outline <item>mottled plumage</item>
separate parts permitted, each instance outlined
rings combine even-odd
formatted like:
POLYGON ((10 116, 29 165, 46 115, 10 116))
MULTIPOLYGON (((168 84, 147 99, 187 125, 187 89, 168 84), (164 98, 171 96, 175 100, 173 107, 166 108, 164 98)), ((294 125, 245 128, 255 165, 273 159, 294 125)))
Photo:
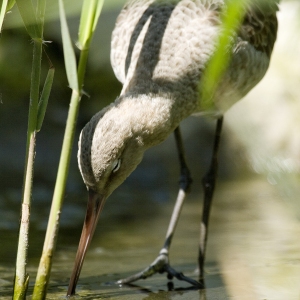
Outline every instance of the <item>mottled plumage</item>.
POLYGON ((116 76, 124 84, 119 99, 95 115, 82 131, 79 143, 78 161, 81 173, 88 190, 101 196, 104 200, 118 187, 140 162, 145 150, 161 142, 170 135, 183 119, 194 113, 221 115, 236 102, 249 92, 263 77, 268 67, 277 32, 276 12, 278 8, 276 0, 252 0, 246 8, 246 12, 239 30, 232 34, 232 43, 228 50, 231 55, 230 63, 212 98, 213 110, 207 112, 202 109, 199 87, 206 89, 202 84, 204 71, 216 48, 216 44, 221 28, 221 19, 225 4, 223 0, 156 0, 135 0, 127 3, 119 15, 112 35, 111 52, 111 63, 116 76))
MULTIPOLYGON (((277 6, 274 1, 264 5, 260 2, 254 1, 255 6, 249 8, 239 31, 233 38, 231 62, 216 92, 213 101, 216 110, 207 112, 201 110, 201 99, 198 88, 204 70, 215 49, 221 23, 220 19, 224 2, 220 0, 209 1, 197 0, 168 1, 138 0, 127 3, 118 18, 112 37, 111 60, 114 71, 117 77, 123 84, 121 95, 114 103, 100 112, 87 124, 82 133, 82 139, 79 146, 79 164, 86 185, 97 190, 104 173, 109 164, 122 156, 123 144, 128 139, 140 141, 132 145, 134 154, 139 154, 138 148, 143 151, 165 139, 178 125, 183 119, 194 113, 203 113, 222 114, 257 84, 264 75, 269 65, 271 51, 276 38, 277 26, 276 12, 277 6)), ((118 183, 124 180, 135 167, 131 164, 126 174, 118 183)), ((136 157, 135 166, 142 157, 136 157)), ((127 160, 122 159, 122 167, 127 160)))

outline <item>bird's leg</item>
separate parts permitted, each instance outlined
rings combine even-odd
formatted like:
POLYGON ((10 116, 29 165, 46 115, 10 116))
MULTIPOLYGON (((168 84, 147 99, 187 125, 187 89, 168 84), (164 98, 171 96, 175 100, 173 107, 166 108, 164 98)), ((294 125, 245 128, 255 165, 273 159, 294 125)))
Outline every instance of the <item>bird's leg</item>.
POLYGON ((175 136, 176 144, 178 150, 180 165, 181 172, 180 179, 180 187, 167 232, 165 241, 163 247, 160 252, 158 256, 151 265, 142 271, 134 275, 124 279, 118 281, 118 284, 125 284, 133 282, 140 279, 145 279, 157 273, 162 273, 166 272, 170 280, 175 277, 179 280, 185 281, 197 287, 203 287, 197 281, 183 275, 183 274, 176 271, 170 266, 168 256, 169 250, 176 227, 180 214, 186 195, 189 191, 192 180, 186 163, 184 151, 181 135, 179 127, 177 127, 174 132, 175 136))
POLYGON ((183 205, 186 196, 189 192, 192 181, 189 170, 186 163, 184 147, 183 146, 181 134, 179 127, 177 127, 174 132, 176 144, 178 152, 180 165, 180 171, 179 190, 175 205, 173 211, 167 232, 165 242, 163 247, 160 253, 165 253, 167 256, 171 243, 179 218, 183 205))
POLYGON ((202 219, 200 231, 200 241, 198 262, 199 266, 199 276, 200 282, 203 282, 204 270, 204 264, 206 247, 207 241, 208 231, 208 227, 210 211, 215 185, 217 175, 218 163, 218 153, 220 141, 222 127, 223 121, 223 115, 217 119, 217 124, 216 129, 213 149, 213 153, 209 170, 203 178, 202 183, 204 190, 204 198, 202 219))

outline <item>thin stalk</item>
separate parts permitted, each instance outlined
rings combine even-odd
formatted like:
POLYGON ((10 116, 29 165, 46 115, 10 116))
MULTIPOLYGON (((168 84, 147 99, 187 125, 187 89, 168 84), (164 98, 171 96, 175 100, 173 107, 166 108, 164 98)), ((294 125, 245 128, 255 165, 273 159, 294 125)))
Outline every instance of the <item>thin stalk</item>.
POLYGON ((30 99, 29 110, 28 125, 27 138, 26 153, 24 174, 23 197, 21 215, 20 229, 19 233, 18 250, 16 262, 16 270, 13 299, 25 299, 28 285, 28 274, 26 274, 27 255, 28 249, 29 227, 29 217, 31 202, 31 198, 33 175, 33 169, 35 154, 36 132, 36 127, 38 107, 41 66, 42 50, 42 40, 35 39, 33 49, 33 57, 31 78, 30 99))
MULTIPOLYGON (((46 235, 42 254, 37 275, 33 293, 33 299, 37 300, 41 299, 45 299, 50 276, 53 254, 56 246, 57 234, 59 227, 59 218, 63 202, 63 198, 67 179, 74 136, 75 129, 81 96, 75 89, 72 93, 68 116, 67 121, 63 143, 59 165, 51 208, 46 235)), ((87 62, 88 50, 81 51, 78 70, 78 77, 82 86, 85 71, 87 62)))

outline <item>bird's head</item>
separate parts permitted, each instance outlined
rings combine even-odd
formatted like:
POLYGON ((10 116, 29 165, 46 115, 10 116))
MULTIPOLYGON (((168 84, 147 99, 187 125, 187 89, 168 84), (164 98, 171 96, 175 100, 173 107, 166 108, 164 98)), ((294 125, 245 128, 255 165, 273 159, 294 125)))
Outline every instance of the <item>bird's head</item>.
POLYGON ((98 220, 106 199, 132 172, 142 160, 143 154, 146 149, 142 137, 148 134, 142 130, 136 130, 136 121, 126 114, 126 111, 114 103, 96 114, 82 130, 79 141, 78 160, 80 172, 87 187, 89 195, 87 210, 82 232, 75 261, 75 265, 69 286, 68 295, 74 294, 86 251, 92 238, 98 220))
POLYGON ((127 178, 142 160, 143 154, 146 149, 143 140, 143 132, 136 132, 136 123, 130 115, 124 116, 124 112, 118 106, 112 105, 95 115, 83 129, 81 133, 79 142, 78 159, 79 168, 84 181, 88 189, 107 197, 127 178))

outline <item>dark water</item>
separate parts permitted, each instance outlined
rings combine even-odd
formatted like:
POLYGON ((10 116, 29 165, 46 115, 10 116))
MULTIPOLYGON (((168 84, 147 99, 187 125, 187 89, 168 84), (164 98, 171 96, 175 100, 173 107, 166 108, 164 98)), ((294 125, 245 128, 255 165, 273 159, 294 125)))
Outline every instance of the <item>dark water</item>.
MULTIPOLYGON (((300 274, 299 234, 300 228, 296 213, 291 207, 291 194, 287 199, 276 186, 271 185, 264 177, 253 176, 253 178, 239 181, 236 180, 219 184, 212 213, 206 265, 206 289, 201 291, 193 289, 187 284, 174 279, 172 285, 164 275, 156 275, 146 280, 139 281, 133 286, 117 286, 114 282, 138 271, 154 260, 162 244, 172 207, 172 201, 154 202, 141 193, 139 199, 133 199, 134 195, 126 194, 132 201, 129 214, 121 210, 123 204, 114 199, 108 203, 101 218, 90 249, 86 258, 79 282, 75 299, 208 299, 299 299, 299 286, 298 282, 300 274)), ((185 204, 170 253, 171 266, 196 280, 196 261, 199 230, 198 229, 201 204, 196 195, 192 195, 185 204)), ((47 299, 62 299, 65 295, 81 229, 62 226, 55 256, 47 299)), ((7 257, 7 261, 1 261, 1 290, 0 295, 1 299, 10 299, 13 276, 13 261, 16 237, 15 230, 1 228, 1 257, 7 257)), ((39 251, 31 250, 31 257, 29 261, 28 270, 31 276, 31 290, 38 262, 39 251)), ((44 231, 34 231, 31 235, 30 247, 40 248, 44 231)))

